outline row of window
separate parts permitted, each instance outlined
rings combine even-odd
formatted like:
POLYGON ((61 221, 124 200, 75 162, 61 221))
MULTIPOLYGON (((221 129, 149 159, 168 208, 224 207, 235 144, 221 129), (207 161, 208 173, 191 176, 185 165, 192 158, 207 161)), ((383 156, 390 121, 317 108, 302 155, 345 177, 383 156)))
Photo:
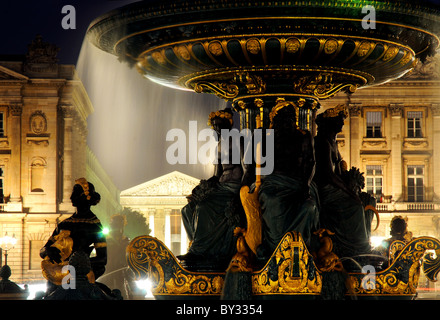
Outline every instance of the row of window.
MULTIPOLYGON (((366 114, 366 138, 379 138, 383 137, 382 111, 367 111, 366 114)), ((407 111, 407 138, 418 138, 422 137, 422 125, 423 111, 407 111)))
MULTIPOLYGON (((412 165, 407 167, 407 202, 423 202, 425 199, 425 194, 424 179, 425 169, 423 165, 412 165)), ((375 196, 381 202, 383 195, 383 173, 382 166, 378 165, 366 165, 366 182, 365 191, 370 194, 375 196)))

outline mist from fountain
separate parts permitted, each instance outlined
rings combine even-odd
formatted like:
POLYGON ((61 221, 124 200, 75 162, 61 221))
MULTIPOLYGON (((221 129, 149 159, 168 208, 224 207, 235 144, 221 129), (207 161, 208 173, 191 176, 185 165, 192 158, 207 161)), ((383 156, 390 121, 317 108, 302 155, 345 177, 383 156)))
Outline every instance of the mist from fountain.
MULTIPOLYGON (((206 128, 209 113, 226 107, 226 102, 212 95, 196 93, 168 88, 155 83, 141 76, 134 68, 130 69, 126 64, 121 62, 114 56, 98 49, 85 39, 83 43, 77 65, 78 74, 84 85, 95 111, 88 118, 88 145, 95 154, 104 168, 119 190, 123 190, 176 170, 200 179, 209 178, 213 173, 213 166, 200 164, 183 164, 169 165, 166 159, 166 151, 172 142, 166 141, 166 135, 169 130, 175 128, 182 129, 188 135, 189 121, 197 121, 199 131, 206 128)), ((187 141, 187 159, 188 157, 188 139, 187 141)))

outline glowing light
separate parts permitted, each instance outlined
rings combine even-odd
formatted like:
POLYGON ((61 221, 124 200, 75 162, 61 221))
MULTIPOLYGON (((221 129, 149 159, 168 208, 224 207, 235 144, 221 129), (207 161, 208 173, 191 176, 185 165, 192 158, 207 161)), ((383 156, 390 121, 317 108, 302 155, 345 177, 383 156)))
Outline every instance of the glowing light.
POLYGON ((371 236, 370 239, 371 246, 375 248, 375 247, 379 247, 382 243, 382 241, 386 239, 386 237, 380 236, 371 236))
POLYGON ((106 235, 109 234, 110 230, 108 227, 104 227, 102 231, 102 234, 106 235))
POLYGON ((17 239, 15 237, 15 233, 12 237, 7 235, 7 232, 4 237, 0 238, 0 247, 4 250, 9 250, 13 248, 16 244, 17 243, 17 239))
MULTIPOLYGON (((37 293, 42 295, 46 292, 47 288, 47 284, 45 283, 36 283, 32 284, 28 284, 27 287, 27 288, 29 292, 29 297, 28 295, 27 300, 32 300, 36 297, 37 293)), ((25 285, 23 284, 19 284, 19 286, 23 289, 25 289, 25 285)))
POLYGON ((141 290, 146 292, 145 298, 148 299, 154 299, 154 297, 151 290, 152 285, 150 280, 148 279, 143 279, 141 280, 135 281, 136 286, 141 290))

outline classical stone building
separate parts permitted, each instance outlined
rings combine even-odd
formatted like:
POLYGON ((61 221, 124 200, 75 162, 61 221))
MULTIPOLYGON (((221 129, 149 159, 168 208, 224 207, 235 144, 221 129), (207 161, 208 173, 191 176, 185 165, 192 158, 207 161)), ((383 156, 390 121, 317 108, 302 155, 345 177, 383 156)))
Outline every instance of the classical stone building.
POLYGON ((58 65, 56 57, 58 50, 55 46, 44 42, 41 37, 37 37, 29 46, 28 53, 24 56, 0 56, 0 238, 5 235, 14 236, 17 241, 13 249, 8 250, 8 264, 12 270, 11 280, 20 283, 30 283, 43 280, 41 272, 39 251, 53 231, 57 223, 71 215, 74 211, 70 201, 70 196, 75 178, 85 177, 94 184, 103 197, 103 202, 92 209, 101 219, 103 214, 110 215, 119 211, 119 192, 103 170, 86 144, 87 130, 87 117, 94 111, 86 91, 77 75, 73 65, 58 65))
POLYGON ((186 197, 191 194, 192 189, 199 184, 200 180, 177 171, 165 175, 128 189, 121 192, 120 197, 120 202, 122 207, 128 207, 142 213, 147 219, 149 227, 152 231, 150 235, 156 237, 164 243, 176 255, 182 254, 187 252, 188 242, 186 233, 182 223, 180 210, 188 203, 186 197))
POLYGON ((378 208, 380 212, 380 227, 373 235, 389 238, 390 222, 393 216, 400 215, 407 217, 410 231, 416 236, 432 236, 440 238, 439 222, 440 214, 440 72, 439 57, 429 59, 423 64, 419 61, 414 70, 403 78, 383 85, 359 90, 349 97, 341 94, 323 103, 322 109, 339 104, 348 104, 349 117, 346 121, 342 132, 337 137, 341 154, 350 166, 358 167, 365 177, 365 191, 375 194, 378 200, 378 208))

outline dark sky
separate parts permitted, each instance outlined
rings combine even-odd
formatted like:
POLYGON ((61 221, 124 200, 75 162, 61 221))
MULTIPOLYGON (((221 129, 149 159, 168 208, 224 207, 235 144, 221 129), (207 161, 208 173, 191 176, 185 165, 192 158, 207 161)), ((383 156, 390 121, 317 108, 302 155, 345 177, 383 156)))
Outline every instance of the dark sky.
POLYGON ((27 50, 27 44, 31 42, 36 34, 41 34, 45 41, 56 44, 61 49, 58 56, 61 64, 76 64, 84 36, 89 25, 95 18, 111 10, 133 2, 137 2, 139 0, 17 0, 2 0, 0 7, 0 32, 1 36, 0 47, 0 54, 25 54, 27 50), (62 8, 66 5, 71 5, 75 8, 76 14, 76 29, 63 29, 61 22, 63 18, 66 14, 62 14, 62 8))

